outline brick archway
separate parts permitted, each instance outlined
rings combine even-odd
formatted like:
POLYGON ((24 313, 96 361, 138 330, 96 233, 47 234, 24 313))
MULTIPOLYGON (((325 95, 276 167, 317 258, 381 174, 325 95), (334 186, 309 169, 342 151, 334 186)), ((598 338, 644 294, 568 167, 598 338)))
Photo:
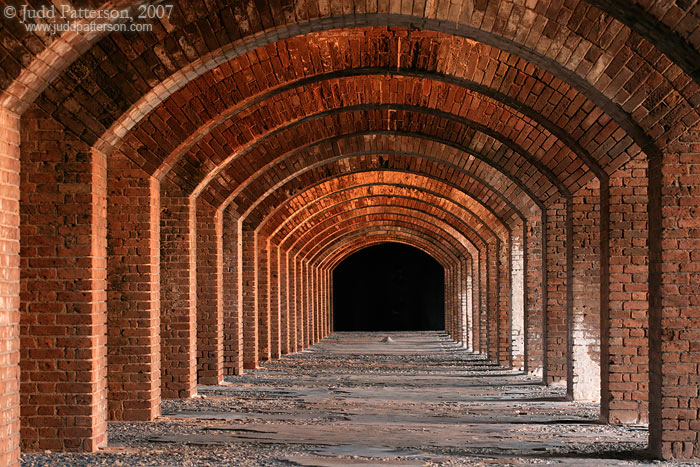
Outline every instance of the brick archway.
POLYGON ((601 398, 603 419, 613 423, 650 422, 650 446, 658 458, 685 458, 699 455, 697 358, 698 206, 698 24, 689 8, 668 2, 633 2, 624 6, 605 0, 569 4, 439 1, 413 5, 311 1, 268 8, 224 4, 197 12, 188 2, 177 2, 171 23, 154 22, 153 34, 73 34, 45 37, 3 18, 0 86, 0 174, 3 180, 2 316, 8 344, 0 370, 6 389, 1 395, 4 463, 17 463, 20 434, 25 449, 96 450, 106 442, 106 418, 149 420, 158 415, 161 397, 185 397, 195 393, 197 381, 218 383, 225 373, 256 365, 258 351, 268 359, 318 340, 329 330, 324 283, 335 253, 352 247, 354 227, 385 230, 384 239, 400 238, 399 226, 424 248, 447 240, 448 276, 447 329, 453 338, 504 364, 531 368, 548 383, 565 382, 572 398, 601 398), (360 180, 372 171, 390 175, 402 193, 372 205, 360 180), (295 345, 281 337, 283 281, 302 313, 295 345), (517 341, 508 331, 518 319, 527 337, 517 341), (469 307, 458 293, 477 279, 469 307))

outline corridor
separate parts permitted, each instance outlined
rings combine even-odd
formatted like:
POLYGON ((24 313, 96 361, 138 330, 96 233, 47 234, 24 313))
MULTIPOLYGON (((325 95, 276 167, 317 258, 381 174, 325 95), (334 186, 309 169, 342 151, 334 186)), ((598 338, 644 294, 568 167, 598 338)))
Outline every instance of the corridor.
POLYGON ((238 376, 227 377, 223 385, 199 387, 195 398, 163 401, 163 415, 153 422, 109 422, 109 446, 95 453, 26 453, 22 455, 24 465, 123 465, 133 467, 143 465, 291 465, 314 466, 358 465, 518 465, 527 464, 614 465, 643 463, 648 434, 646 429, 600 424, 597 405, 564 400, 565 387, 543 386, 531 377, 495 365, 479 356, 459 348, 441 332, 354 333, 334 333, 305 351, 263 364, 260 369, 238 376))

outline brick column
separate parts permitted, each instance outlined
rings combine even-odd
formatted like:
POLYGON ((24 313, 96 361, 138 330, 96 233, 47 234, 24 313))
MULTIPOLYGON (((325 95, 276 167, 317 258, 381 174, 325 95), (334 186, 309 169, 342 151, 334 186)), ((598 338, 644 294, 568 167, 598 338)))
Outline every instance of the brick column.
POLYGON ((271 318, 269 305, 268 286, 268 259, 267 240, 260 237, 260 235, 256 233, 256 242, 257 254, 256 263, 257 267, 256 276, 257 285, 256 308, 258 316, 258 357, 259 361, 266 361, 270 359, 271 353, 271 318))
POLYGON ((526 351, 527 355, 526 368, 528 374, 538 377, 544 377, 546 362, 545 344, 546 340, 546 324, 544 310, 546 306, 546 289, 545 285, 546 255, 543 246, 543 220, 542 213, 527 218, 526 237, 526 253, 524 265, 526 272, 526 287, 527 291, 525 315, 526 319, 526 351))
POLYGON ((700 125, 696 122, 694 127, 686 131, 660 155, 649 154, 649 220, 650 284, 649 330, 650 394, 649 409, 650 447, 653 453, 665 459, 686 459, 700 457, 700 169, 700 125))
POLYGON ((607 357, 601 360, 610 363, 602 368, 601 417, 607 422, 617 424, 629 424, 644 423, 648 421, 649 374, 648 347, 648 329, 649 325, 648 308, 648 230, 647 163, 645 154, 639 154, 610 176, 609 203, 610 216, 609 237, 609 294, 607 319, 603 320, 602 334, 607 342, 607 357))
POLYGON ((122 153, 114 153, 109 156, 108 179, 108 289, 107 324, 109 417, 113 420, 151 420, 160 415, 161 390, 160 305, 160 183, 135 165, 122 153))
POLYGON ((526 294, 525 275, 525 257, 524 240, 526 235, 525 228, 525 223, 518 219, 514 224, 511 237, 511 338, 512 360, 511 364, 514 369, 524 371, 525 367, 526 353, 525 343, 526 339, 525 310, 525 298, 526 294))
POLYGON ((290 353, 295 353, 300 349, 299 328, 299 323, 297 317, 296 294, 296 285, 297 281, 296 274, 296 266, 294 261, 287 251, 285 252, 287 272, 287 277, 286 288, 287 311, 289 323, 289 327, 290 353))
POLYGON ((170 182, 163 181, 161 185, 161 347, 162 357, 161 391, 163 399, 186 398, 196 394, 197 371, 196 358, 196 207, 194 202, 184 193, 170 182))
POLYGON ((222 245, 223 277, 222 305, 223 309, 223 335, 224 371, 225 375, 239 375, 243 373, 243 320, 239 305, 239 275, 238 216, 232 208, 227 208, 222 212, 223 224, 222 245))
POLYGON ((600 330, 601 318, 601 229, 607 230, 607 224, 602 226, 601 205, 601 184, 597 179, 593 179, 575 193, 572 200, 573 248, 573 293, 572 334, 573 396, 575 400, 599 402, 601 386, 601 334, 600 330))
POLYGON ((0 341, 2 345, 0 352, 0 384, 3 389, 0 393, 0 456, 0 465, 14 466, 19 465, 20 419, 19 372, 19 347, 20 263, 19 255, 20 247, 20 210, 19 206, 20 192, 20 123, 19 116, 0 107, 0 180, 2 180, 0 214, 0 265, 0 341))
POLYGON ((219 384, 223 379, 224 374, 223 287, 223 220, 221 212, 203 199, 197 199, 197 228, 196 232, 197 242, 197 251, 196 255, 197 263, 197 303, 197 379, 199 384, 207 384, 212 385, 219 384))
POLYGON ((501 365, 509 367, 512 365, 512 356, 511 352, 512 332, 511 302, 512 286, 510 272, 511 274, 511 243, 509 232, 499 245, 499 307, 498 320, 499 324, 498 329, 498 360, 501 365))
POLYGON ((478 353, 480 350, 480 313, 482 300, 481 289, 482 291, 481 284, 482 254, 480 250, 477 250, 477 254, 475 258, 472 258, 472 301, 470 327, 470 351, 478 353))
POLYGON ((462 295, 463 293, 462 308, 463 319, 462 330, 461 328, 463 348, 468 349, 472 349, 472 337, 470 332, 472 319, 473 301, 473 257, 463 258, 463 262, 462 266, 465 273, 464 274, 462 286, 463 288, 462 295))
POLYGON ((22 445, 28 450, 74 450, 95 451, 106 443, 107 396, 106 319, 106 262, 107 186, 106 157, 76 138, 56 121, 33 106, 22 118, 21 139, 21 328, 21 381, 22 445))
POLYGON ((300 351, 307 347, 306 342, 306 335, 305 322, 303 310, 302 275, 302 269, 301 262, 294 257, 293 256, 292 263, 294 270, 294 302, 296 326, 296 336, 297 342, 296 351, 300 351))
POLYGON ((253 227, 245 224, 242 219, 238 221, 239 269, 239 300, 243 321, 243 364, 245 369, 254 369, 258 367, 258 327, 256 271, 257 256, 256 237, 253 227))
POLYGON ((487 282, 487 301, 486 314, 483 324, 486 330, 486 354, 491 361, 495 363, 499 363, 499 297, 500 293, 499 262, 499 249, 498 241, 494 241, 487 246, 488 253, 487 262, 488 277, 487 282))
POLYGON ((483 248, 480 252, 480 306, 478 318, 478 325, 479 343, 478 352, 488 358, 488 326, 489 292, 489 282, 490 278, 489 271, 489 255, 488 248, 485 244, 483 248))
POLYGON ((293 346, 291 332, 291 316, 289 306, 289 287, 288 262, 287 253, 277 246, 279 253, 279 303, 281 326, 281 354, 284 355, 293 352, 293 346))
POLYGON ((568 249, 571 243, 567 236, 568 214, 567 199, 562 198, 554 201, 547 206, 546 227, 545 231, 546 239, 547 278, 546 324, 546 384, 564 384, 568 386, 568 371, 570 358, 569 343, 568 313, 569 297, 568 285, 570 278, 568 249))
POLYGON ((321 316, 320 287, 321 287, 318 267, 313 266, 313 281, 314 297, 315 319, 316 324, 314 329, 315 342, 319 342, 322 337, 321 329, 322 323, 321 316))
POLYGON ((282 353, 282 324, 280 312, 279 281, 280 276, 279 249, 268 241, 267 247, 269 254, 268 285, 268 290, 271 325, 271 358, 275 359, 279 359, 282 353))
POLYGON ((445 331, 448 335, 448 336, 452 337, 451 320, 452 312, 451 314, 450 297, 450 275, 449 268, 444 268, 444 275, 443 279, 444 283, 444 317, 445 331))
POLYGON ((313 345, 314 326, 313 317, 313 304, 311 298, 311 277, 309 264, 306 260, 302 260, 302 311, 304 316, 305 328, 305 348, 313 345))

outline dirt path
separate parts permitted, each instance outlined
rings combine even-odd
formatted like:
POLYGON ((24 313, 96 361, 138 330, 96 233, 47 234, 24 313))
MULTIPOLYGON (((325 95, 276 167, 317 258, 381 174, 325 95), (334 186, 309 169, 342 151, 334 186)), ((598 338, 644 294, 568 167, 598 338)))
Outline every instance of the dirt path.
POLYGON ((611 465, 640 464, 647 439, 647 430, 607 426, 597 423, 598 413, 596 406, 565 401, 562 388, 545 388, 531 378, 491 364, 482 358, 455 347, 440 333, 427 332, 419 333, 336 333, 307 351, 264 364, 261 370, 229 379, 222 386, 200 386, 198 398, 163 402, 163 417, 152 423, 110 423, 110 447, 97 454, 23 454, 24 465, 293 465, 316 466, 355 465, 513 465, 534 464, 611 465))

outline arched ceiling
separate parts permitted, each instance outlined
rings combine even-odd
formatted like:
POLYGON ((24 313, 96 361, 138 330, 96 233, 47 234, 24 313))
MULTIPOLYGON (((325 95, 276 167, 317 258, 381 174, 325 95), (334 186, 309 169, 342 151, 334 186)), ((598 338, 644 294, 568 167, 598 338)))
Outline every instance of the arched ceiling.
MULTIPOLYGON (((232 209, 275 242, 301 240, 331 223, 349 222, 352 209, 370 209, 368 189, 385 204, 375 204, 371 215, 390 215, 422 204, 423 214, 410 222, 446 223, 471 243, 504 236, 517 223, 541 210, 550 201, 569 196, 593 178, 602 180, 641 151, 654 156, 698 120, 700 54, 696 2, 637 1, 621 4, 612 0, 476 1, 393 2, 326 0, 290 0, 282 2, 236 2, 201 5, 176 1, 172 17, 153 22, 153 32, 49 36, 29 32, 16 21, 4 20, 0 35, 0 104, 19 113, 35 105, 85 142, 106 153, 122 152, 144 171, 220 209, 232 209)), ((79 7, 135 7, 135 2, 74 2, 79 7)))

